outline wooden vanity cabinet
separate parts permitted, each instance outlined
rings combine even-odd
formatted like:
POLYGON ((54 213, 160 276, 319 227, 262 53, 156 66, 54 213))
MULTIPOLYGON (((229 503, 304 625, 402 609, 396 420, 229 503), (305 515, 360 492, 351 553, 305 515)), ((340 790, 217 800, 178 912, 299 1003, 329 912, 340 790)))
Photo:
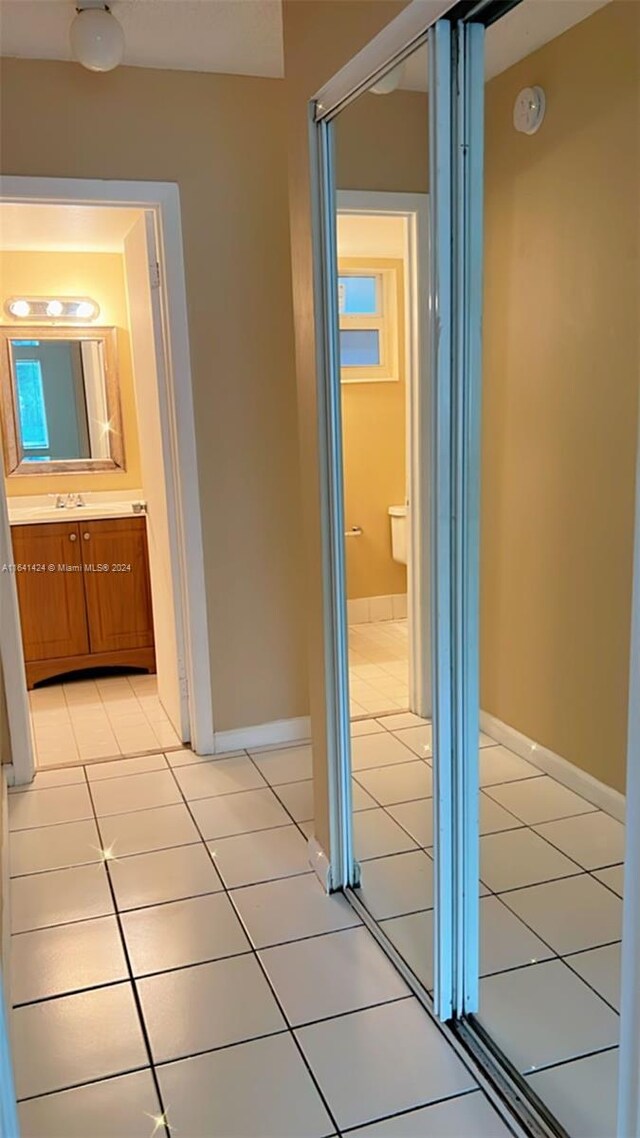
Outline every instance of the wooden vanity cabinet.
POLYGON ((13 547, 28 687, 32 688, 37 681, 74 671, 102 666, 131 666, 156 671, 145 517, 75 521, 12 526, 13 547))

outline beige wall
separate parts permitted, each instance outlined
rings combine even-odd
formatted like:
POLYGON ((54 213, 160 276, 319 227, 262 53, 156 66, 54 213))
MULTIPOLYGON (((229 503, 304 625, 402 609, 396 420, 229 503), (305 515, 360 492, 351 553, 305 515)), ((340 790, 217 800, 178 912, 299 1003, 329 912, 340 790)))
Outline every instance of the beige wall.
MULTIPOLYGON (((116 327, 119 378, 126 466, 126 471, 75 475, 20 475, 5 479, 7 494, 11 496, 81 491, 125 490, 141 487, 141 478, 135 398, 131 358, 129 325, 122 255, 115 253, 0 251, 0 302, 12 295, 53 296, 89 296, 100 305, 100 315, 96 325, 116 327)), ((12 323, 5 313, 0 318, 0 325, 12 323)), ((26 321, 22 327, 28 330, 29 326, 26 321)))
POLYGON ((3 59, 2 69, 2 171, 9 174, 175 181, 180 186, 213 680, 214 717, 219 731, 307 713, 307 696, 296 404, 293 357, 285 125, 285 86, 283 81, 123 67, 99 76, 70 63, 3 59))
POLYGON ((482 527, 482 705, 488 711, 620 791, 624 789, 635 457, 639 368, 640 236, 640 4, 616 1, 488 84, 486 107, 486 251, 482 527), (523 85, 542 84, 547 96, 547 116, 538 134, 528 137, 514 132, 511 115, 515 97, 523 85))

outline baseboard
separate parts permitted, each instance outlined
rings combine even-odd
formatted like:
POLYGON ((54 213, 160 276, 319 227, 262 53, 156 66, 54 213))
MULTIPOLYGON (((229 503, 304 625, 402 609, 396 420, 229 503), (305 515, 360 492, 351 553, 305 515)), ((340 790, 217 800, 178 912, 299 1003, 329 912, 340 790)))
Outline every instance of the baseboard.
POLYGON ((603 783, 574 764, 534 741, 489 713, 480 711, 480 726, 483 731, 496 741, 536 766, 565 786, 621 822, 625 820, 625 800, 624 795, 603 783))
POLYGON ((274 721, 249 727, 217 732, 214 738, 214 753, 218 754, 238 750, 252 750, 274 746, 309 742, 311 732, 309 716, 274 721))
POLYGON ((358 624, 394 620, 407 619, 407 593, 349 599, 347 601, 347 619, 349 624, 358 624))

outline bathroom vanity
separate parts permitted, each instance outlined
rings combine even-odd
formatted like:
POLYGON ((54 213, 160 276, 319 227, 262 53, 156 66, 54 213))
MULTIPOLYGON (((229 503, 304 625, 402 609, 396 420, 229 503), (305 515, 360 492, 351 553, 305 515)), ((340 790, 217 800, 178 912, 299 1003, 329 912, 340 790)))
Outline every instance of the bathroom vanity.
POLYGON ((28 688, 45 679, 80 670, 104 666, 136 667, 155 672, 154 640, 145 515, 133 515, 130 503, 120 516, 92 516, 89 508, 61 509, 47 508, 45 520, 30 520, 29 511, 17 511, 11 520, 15 575, 17 585, 28 688))

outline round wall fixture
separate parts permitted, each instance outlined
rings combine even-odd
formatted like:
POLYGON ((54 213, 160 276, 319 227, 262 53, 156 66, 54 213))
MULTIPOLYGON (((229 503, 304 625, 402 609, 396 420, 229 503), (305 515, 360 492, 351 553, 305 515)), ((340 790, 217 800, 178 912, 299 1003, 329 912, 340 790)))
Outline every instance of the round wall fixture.
POLYGON ((390 94, 398 88, 402 79, 405 65, 401 63, 388 72, 369 89, 371 94, 382 95, 390 94))
POLYGON ((74 58, 89 70, 103 72, 112 70, 121 62, 124 51, 124 34, 121 26, 106 5, 102 7, 79 7, 70 27, 69 35, 71 48, 74 58))
POLYGON ((513 118, 514 127, 517 131, 530 135, 534 134, 539 128, 544 118, 546 103, 544 91, 540 86, 524 88, 517 96, 514 107, 513 118))

